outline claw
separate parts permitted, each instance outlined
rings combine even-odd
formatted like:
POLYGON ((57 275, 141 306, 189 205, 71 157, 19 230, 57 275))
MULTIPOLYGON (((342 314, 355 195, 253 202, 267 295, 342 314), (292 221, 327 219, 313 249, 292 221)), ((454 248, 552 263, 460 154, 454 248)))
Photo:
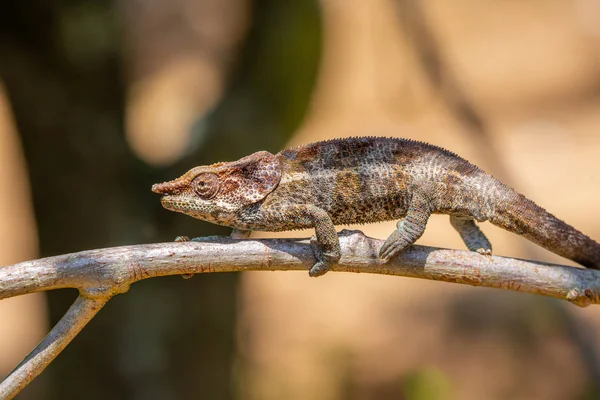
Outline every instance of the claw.
POLYGON ((385 261, 387 262, 391 258, 401 250, 394 243, 390 243, 389 245, 384 248, 380 249, 380 252, 379 257, 385 261))
POLYGON ((339 260, 340 256, 333 253, 324 252, 315 236, 311 236, 310 243, 314 256, 318 260, 309 271, 309 276, 314 277, 322 276, 330 270, 332 265, 334 264, 339 260))
POLYGON ((389 246, 384 252, 380 254, 380 258, 386 262, 387 262, 396 255, 404 250, 401 246, 389 246))
POLYGON ((316 277, 324 275, 329 269, 329 268, 326 264, 321 261, 319 261, 310 269, 309 274, 310 277, 316 277))
POLYGON ((395 233, 395 230, 390 237, 389 236, 381 247, 379 251, 379 257, 383 259, 385 259, 385 258, 387 254, 390 250, 390 248, 393 244, 395 240, 391 237, 393 237, 395 233))
POLYGON ((492 256, 492 251, 491 249, 479 248, 476 250, 474 250, 478 253, 485 256, 492 256))
POLYGON ((379 253, 379 257, 386 262, 392 258, 406 249, 410 244, 405 241, 402 237, 398 231, 394 231, 388 238, 384 243, 380 249, 379 253))
POLYGON ((390 249, 390 244, 388 244, 387 242, 383 244, 379 251, 379 258, 380 258, 387 262, 388 260, 387 254, 389 253, 390 249))

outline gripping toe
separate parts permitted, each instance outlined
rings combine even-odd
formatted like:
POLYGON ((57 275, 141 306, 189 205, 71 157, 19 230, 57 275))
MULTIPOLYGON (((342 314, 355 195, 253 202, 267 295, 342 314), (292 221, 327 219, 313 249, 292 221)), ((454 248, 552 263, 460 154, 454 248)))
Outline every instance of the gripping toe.
POLYGON ((324 275, 329 270, 329 266, 324 263, 320 261, 319 261, 310 269, 309 274, 310 277, 318 277, 324 275))
POLYGON ((327 252, 323 251, 323 250, 317 239, 313 236, 310 241, 311 247, 315 256, 318 261, 309 271, 309 276, 314 277, 322 276, 330 270, 332 266, 339 261, 341 255, 339 251, 327 252))
POLYGON ((406 240, 403 236, 401 231, 396 230, 389 236, 380 249, 379 253, 379 257, 386 262, 392 258, 405 250, 411 243, 406 240))

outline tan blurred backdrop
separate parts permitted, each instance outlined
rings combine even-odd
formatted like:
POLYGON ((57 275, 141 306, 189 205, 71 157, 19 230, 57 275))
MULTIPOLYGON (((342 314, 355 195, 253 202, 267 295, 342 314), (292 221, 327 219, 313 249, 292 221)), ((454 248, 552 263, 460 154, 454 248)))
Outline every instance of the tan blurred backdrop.
MULTIPOLYGON (((599 157, 600 139, 600 7, 593 1, 530 1, 526 2, 436 1, 422 2, 421 16, 437 43, 445 68, 485 120, 486 144, 494 150, 480 148, 483 140, 473 141, 471 127, 452 111, 441 90, 426 78, 411 43, 410 31, 399 26, 398 11, 393 1, 345 2, 323 1, 325 45, 318 82, 307 118, 290 143, 296 144, 342 136, 367 135, 401 136, 431 142, 454 151, 501 177, 520 191, 595 238, 600 238, 600 229, 593 211, 600 202, 599 157)), ((239 337, 249 364, 247 383, 254 399, 301 399, 392 398, 412 375, 433 393, 422 398, 495 399, 516 398, 555 399, 576 398, 585 391, 586 369, 580 350, 566 335, 560 305, 527 296, 501 293, 492 290, 379 276, 332 274, 316 281, 299 273, 245 274, 243 312, 239 337)), ((485 223, 483 229, 493 242, 495 254, 565 263, 562 259, 485 223)), ((445 216, 433 216, 420 243, 433 246, 464 248, 445 216)), ((600 345, 600 313, 594 309, 567 308, 574 318, 582 318, 594 346, 600 345)), ((368 235, 384 239, 394 228, 394 222, 355 227, 368 235)))

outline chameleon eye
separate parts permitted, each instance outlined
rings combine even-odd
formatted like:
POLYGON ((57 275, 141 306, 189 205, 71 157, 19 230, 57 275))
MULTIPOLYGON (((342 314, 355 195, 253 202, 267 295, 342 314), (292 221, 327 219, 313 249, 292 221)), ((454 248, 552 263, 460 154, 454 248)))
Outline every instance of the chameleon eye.
POLYGON ((219 188, 219 181, 218 177, 214 174, 210 173, 199 174, 193 181, 192 186, 194 190, 197 195, 204 199, 208 199, 214 196, 217 192, 219 188))

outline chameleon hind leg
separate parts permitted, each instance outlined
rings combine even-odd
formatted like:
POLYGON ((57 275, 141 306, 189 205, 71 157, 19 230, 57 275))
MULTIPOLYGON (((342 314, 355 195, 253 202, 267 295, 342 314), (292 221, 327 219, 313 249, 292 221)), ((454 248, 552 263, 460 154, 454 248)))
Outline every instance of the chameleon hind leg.
POLYGON ((450 216, 451 225, 457 230, 468 249, 483 255, 492 255, 492 248, 491 244, 485 235, 476 224, 474 220, 470 218, 463 218, 454 216, 450 216))
POLYGON ((397 229, 389 236, 380 249, 379 253, 379 257, 386 261, 400 253, 413 244, 421 237, 425 230, 429 218, 431 214, 431 203, 426 193, 415 193, 412 199, 405 218, 401 220, 397 223, 397 229))

